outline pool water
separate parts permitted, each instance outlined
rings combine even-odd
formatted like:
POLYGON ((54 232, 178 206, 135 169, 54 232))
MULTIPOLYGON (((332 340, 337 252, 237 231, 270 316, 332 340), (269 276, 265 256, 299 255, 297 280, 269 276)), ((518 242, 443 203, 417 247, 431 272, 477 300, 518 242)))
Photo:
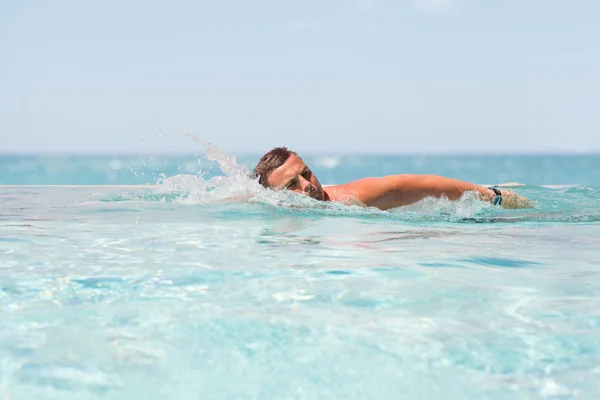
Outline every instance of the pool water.
POLYGON ((263 190, 238 175, 244 168, 232 164, 226 175, 209 178, 187 173, 167 177, 153 186, 54 186, 16 185, 0 187, 0 399, 321 399, 384 399, 411 398, 512 399, 519 398, 594 399, 600 396, 600 186, 589 184, 511 186, 513 190, 534 200, 533 209, 505 210, 479 202, 471 194, 456 202, 430 199, 388 212, 331 204, 263 190), (223 201, 228 195, 252 193, 251 201, 223 201))

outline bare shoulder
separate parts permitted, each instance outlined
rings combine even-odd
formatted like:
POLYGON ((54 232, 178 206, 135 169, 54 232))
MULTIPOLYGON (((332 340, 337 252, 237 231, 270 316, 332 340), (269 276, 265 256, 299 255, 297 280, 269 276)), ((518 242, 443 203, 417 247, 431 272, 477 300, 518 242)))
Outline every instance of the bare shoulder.
POLYGON ((372 186, 379 178, 363 178, 346 183, 335 185, 329 185, 324 187, 325 192, 327 193, 332 201, 341 201, 350 199, 355 198, 361 194, 368 186, 372 186))
POLYGON ((387 203, 386 199, 390 193, 392 193, 397 186, 394 182, 399 176, 385 176, 383 177, 368 177, 355 180, 344 184, 331 186, 324 188, 331 201, 342 202, 346 203, 351 202, 363 204, 368 207, 373 206, 383 209, 390 208, 391 205, 387 203))

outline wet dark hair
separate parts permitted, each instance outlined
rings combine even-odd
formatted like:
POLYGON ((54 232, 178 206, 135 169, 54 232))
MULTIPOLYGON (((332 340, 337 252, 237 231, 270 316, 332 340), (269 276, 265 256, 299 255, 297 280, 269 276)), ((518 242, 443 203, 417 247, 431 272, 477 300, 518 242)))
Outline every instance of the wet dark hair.
POLYGON ((286 147, 275 147, 264 155, 261 158, 254 169, 253 174, 254 177, 259 179, 259 183, 266 188, 270 187, 267 182, 271 172, 283 165, 289 158, 292 154, 297 155, 295 152, 290 150, 286 147))

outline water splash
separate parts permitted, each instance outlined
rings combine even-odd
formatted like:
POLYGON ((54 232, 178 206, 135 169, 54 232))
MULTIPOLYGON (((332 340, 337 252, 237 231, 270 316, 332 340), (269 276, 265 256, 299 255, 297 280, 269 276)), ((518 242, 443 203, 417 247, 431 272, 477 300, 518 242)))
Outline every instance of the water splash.
POLYGON ((250 177, 252 172, 244 165, 238 164, 236 158, 233 156, 228 154, 217 146, 202 140, 187 131, 182 131, 181 134, 192 139, 194 141, 204 147, 206 151, 206 159, 212 162, 216 162, 223 173, 230 178, 239 176, 250 177))
POLYGON ((439 198, 430 197, 416 203, 395 210, 395 214, 406 215, 415 214, 437 216, 450 215, 459 219, 464 218, 469 218, 484 215, 498 209, 489 203, 481 201, 479 195, 475 192, 467 192, 459 199, 455 201, 449 199, 445 197, 439 198))
POLYGON ((223 175, 215 176, 205 180, 206 174, 201 170, 195 175, 181 174, 170 177, 162 175, 158 183, 160 193, 170 194, 179 193, 176 202, 191 204, 218 203, 229 201, 237 201, 265 203, 278 206, 307 207, 316 207, 320 202, 289 192, 266 190, 252 174, 249 168, 242 164, 238 164, 236 158, 215 145, 200 139, 185 130, 182 134, 204 147, 206 154, 205 159, 211 163, 216 163, 223 175))
POLYGON ((181 174, 169 177, 162 174, 157 183, 159 193, 168 194, 179 193, 178 202, 195 204, 204 203, 216 203, 228 200, 249 200, 265 191, 251 174, 247 167, 237 164, 235 157, 228 155, 216 146, 199 141, 206 147, 206 157, 208 161, 217 163, 219 168, 225 175, 215 176, 209 179, 205 179, 205 173, 200 171, 194 175, 190 174, 181 174))

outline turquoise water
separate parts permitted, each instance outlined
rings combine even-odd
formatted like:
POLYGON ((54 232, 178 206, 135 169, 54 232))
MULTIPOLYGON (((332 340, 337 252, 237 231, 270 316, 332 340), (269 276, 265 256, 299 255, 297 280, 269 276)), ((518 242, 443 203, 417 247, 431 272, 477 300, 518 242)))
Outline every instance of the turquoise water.
POLYGON ((402 156, 353 156, 317 155, 305 157, 325 184, 371 175, 409 172, 442 174, 481 183, 520 182, 511 188, 535 201, 529 210, 502 210, 479 202, 468 195, 456 203, 432 199, 388 212, 322 203, 285 194, 265 192, 244 176, 257 157, 239 157, 238 162, 213 148, 209 155, 215 162, 180 156, 2 157, 0 194, 0 399, 243 399, 345 399, 450 398, 473 399, 595 399, 600 392, 600 156, 402 156), (222 202, 228 195, 253 194, 250 202, 222 202))
MULTIPOLYGON (((600 181, 600 155, 488 155, 484 156, 466 155, 326 155, 301 154, 304 159, 318 174, 322 183, 329 184, 343 182, 367 176, 378 176, 401 173, 437 174, 480 183, 521 182, 533 185, 575 184, 582 185, 598 185, 600 181)), ((0 185, 19 185, 23 184, 46 185, 109 185, 154 184, 163 175, 170 177, 179 174, 194 174, 201 172, 206 179, 221 174, 220 170, 204 158, 204 152, 195 156, 171 155, 78 155, 48 155, 44 156, 24 155, 0 156, 0 185)), ((252 168, 260 158, 258 154, 237 156, 237 162, 252 168)))

